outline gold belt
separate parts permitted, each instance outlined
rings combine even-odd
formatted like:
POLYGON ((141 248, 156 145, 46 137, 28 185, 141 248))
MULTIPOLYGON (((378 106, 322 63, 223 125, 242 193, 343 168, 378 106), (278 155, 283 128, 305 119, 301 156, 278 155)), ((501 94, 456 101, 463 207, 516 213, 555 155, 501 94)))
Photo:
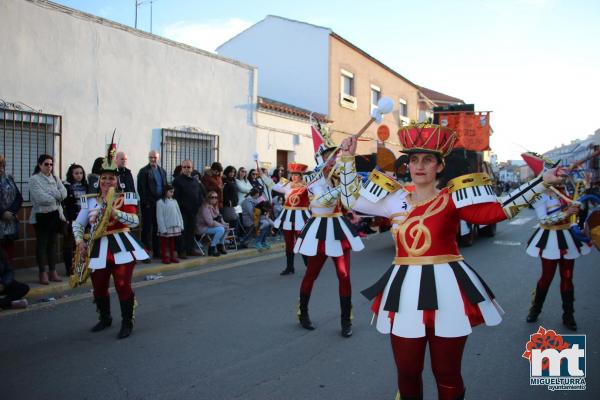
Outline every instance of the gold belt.
POLYGON ((408 257, 394 257, 394 265, 416 265, 439 264, 451 262, 460 261, 464 259, 461 255, 439 255, 435 256, 430 256, 408 257))
POLYGON ((106 236, 108 235, 121 233, 125 232, 129 232, 130 230, 130 228, 126 227, 124 228, 118 229, 105 232, 105 234, 101 236, 106 236))
POLYGON ((550 230, 558 230, 569 229, 571 225, 570 223, 563 223, 565 224, 555 225, 541 225, 539 226, 543 229, 550 230))
POLYGON ((343 214, 341 212, 329 213, 314 213, 313 211, 312 216, 313 217, 328 218, 341 217, 343 214))
POLYGON ((296 207, 288 206, 284 206, 284 209, 289 210, 308 210, 308 207, 296 207))

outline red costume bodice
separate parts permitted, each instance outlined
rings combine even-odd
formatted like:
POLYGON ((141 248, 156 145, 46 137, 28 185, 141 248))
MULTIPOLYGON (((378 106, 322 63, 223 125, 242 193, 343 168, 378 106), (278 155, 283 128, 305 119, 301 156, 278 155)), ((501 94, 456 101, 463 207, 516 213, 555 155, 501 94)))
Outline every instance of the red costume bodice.
POLYGON ((447 189, 443 189, 432 199, 424 203, 413 205, 403 221, 393 229, 396 246, 396 257, 425 257, 449 255, 460 255, 456 240, 456 236, 461 219, 476 224, 491 224, 507 218, 500 204, 496 203, 485 203, 473 205, 457 209, 447 189))
POLYGON ((287 208, 308 208, 310 203, 308 191, 305 185, 298 187, 293 187, 286 193, 284 207, 287 208))

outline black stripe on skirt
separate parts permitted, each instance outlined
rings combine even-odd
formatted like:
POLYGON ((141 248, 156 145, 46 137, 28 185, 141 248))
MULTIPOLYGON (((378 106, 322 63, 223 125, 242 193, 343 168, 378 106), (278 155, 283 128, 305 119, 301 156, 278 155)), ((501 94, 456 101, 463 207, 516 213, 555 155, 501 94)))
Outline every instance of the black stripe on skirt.
POLYGON ((401 265, 393 281, 390 286, 384 308, 384 310, 394 312, 398 312, 401 288, 408 269, 408 265, 401 265))
POLYGON ((135 249, 127 237, 123 232, 122 232, 118 234, 124 246, 126 251, 134 251, 135 249))
POLYGON ((535 246, 541 249, 545 249, 546 247, 549 235, 549 230, 544 229, 542 235, 538 241, 537 245, 535 246))
POLYGON ((341 240, 345 238, 345 236, 341 227, 340 220, 339 222, 338 218, 333 218, 334 238, 337 240, 341 240))
POLYGON ((568 249, 568 247, 564 234, 565 233, 561 230, 557 230, 556 232, 558 244, 559 249, 564 250, 564 249, 568 249))
POLYGON ((354 238, 358 236, 358 233, 355 228, 353 224, 351 224, 349 220, 344 216, 339 217, 341 218, 343 222, 349 230, 354 238))
POLYGON ((540 228, 537 228, 534 232, 533 234, 529 239, 527 243, 527 248, 530 245, 533 239, 537 234, 539 232, 540 228))
POLYGON ((100 242, 101 238, 97 239, 92 242, 92 250, 90 254, 90 258, 98 258, 100 254, 100 242))
POLYGON ((421 269, 421 276, 419 294, 418 306, 418 310, 438 310, 437 295, 435 281, 434 266, 430 264, 428 265, 423 265, 421 269))
POLYGON ((121 248, 117 242, 113 234, 107 236, 108 242, 108 248, 112 254, 115 254, 121 252, 121 248))
POLYGON ((327 228, 328 218, 321 218, 318 229, 316 234, 316 238, 319 240, 326 241, 327 239, 327 228))
POLYGON ((484 301, 485 299, 483 295, 479 291, 468 276, 459 263, 455 262, 450 262, 449 264, 453 271, 460 288, 463 290, 469 302, 474 305, 484 301))
POLYGON ((373 300, 377 295, 383 292, 388 281, 394 269, 394 265, 392 265, 379 279, 378 281, 369 287, 361 291, 361 294, 369 300, 373 300))
POLYGON ((308 222, 304 227, 302 231, 299 236, 299 238, 304 239, 311 225, 314 223, 315 219, 316 218, 311 218, 308 222))
POLYGON ((491 299, 494 299, 495 297, 494 293, 492 291, 486 283, 473 267, 472 267, 467 263, 463 260, 463 264, 467 266, 477 277, 481 283, 491 299))

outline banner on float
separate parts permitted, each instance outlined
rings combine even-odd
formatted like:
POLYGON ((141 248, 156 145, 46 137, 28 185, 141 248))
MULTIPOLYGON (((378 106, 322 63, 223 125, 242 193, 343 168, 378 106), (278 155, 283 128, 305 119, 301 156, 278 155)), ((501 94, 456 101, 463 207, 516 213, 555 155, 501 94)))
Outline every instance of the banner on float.
POLYGON ((490 130, 490 112, 449 112, 447 113, 439 113, 439 122, 441 126, 445 126, 455 131, 457 135, 458 140, 454 147, 457 148, 463 148, 467 150, 480 151, 490 150, 489 144, 490 130))

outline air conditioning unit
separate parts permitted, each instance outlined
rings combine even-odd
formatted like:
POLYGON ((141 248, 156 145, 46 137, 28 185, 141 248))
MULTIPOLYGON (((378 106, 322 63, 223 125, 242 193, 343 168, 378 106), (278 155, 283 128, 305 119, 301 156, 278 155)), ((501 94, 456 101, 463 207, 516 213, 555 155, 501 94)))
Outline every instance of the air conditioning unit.
POLYGON ((340 93, 340 106, 354 110, 358 109, 357 108, 357 101, 356 97, 344 93, 340 93))
POLYGON ((402 126, 406 126, 410 124, 410 118, 400 115, 399 118, 400 121, 402 126))

